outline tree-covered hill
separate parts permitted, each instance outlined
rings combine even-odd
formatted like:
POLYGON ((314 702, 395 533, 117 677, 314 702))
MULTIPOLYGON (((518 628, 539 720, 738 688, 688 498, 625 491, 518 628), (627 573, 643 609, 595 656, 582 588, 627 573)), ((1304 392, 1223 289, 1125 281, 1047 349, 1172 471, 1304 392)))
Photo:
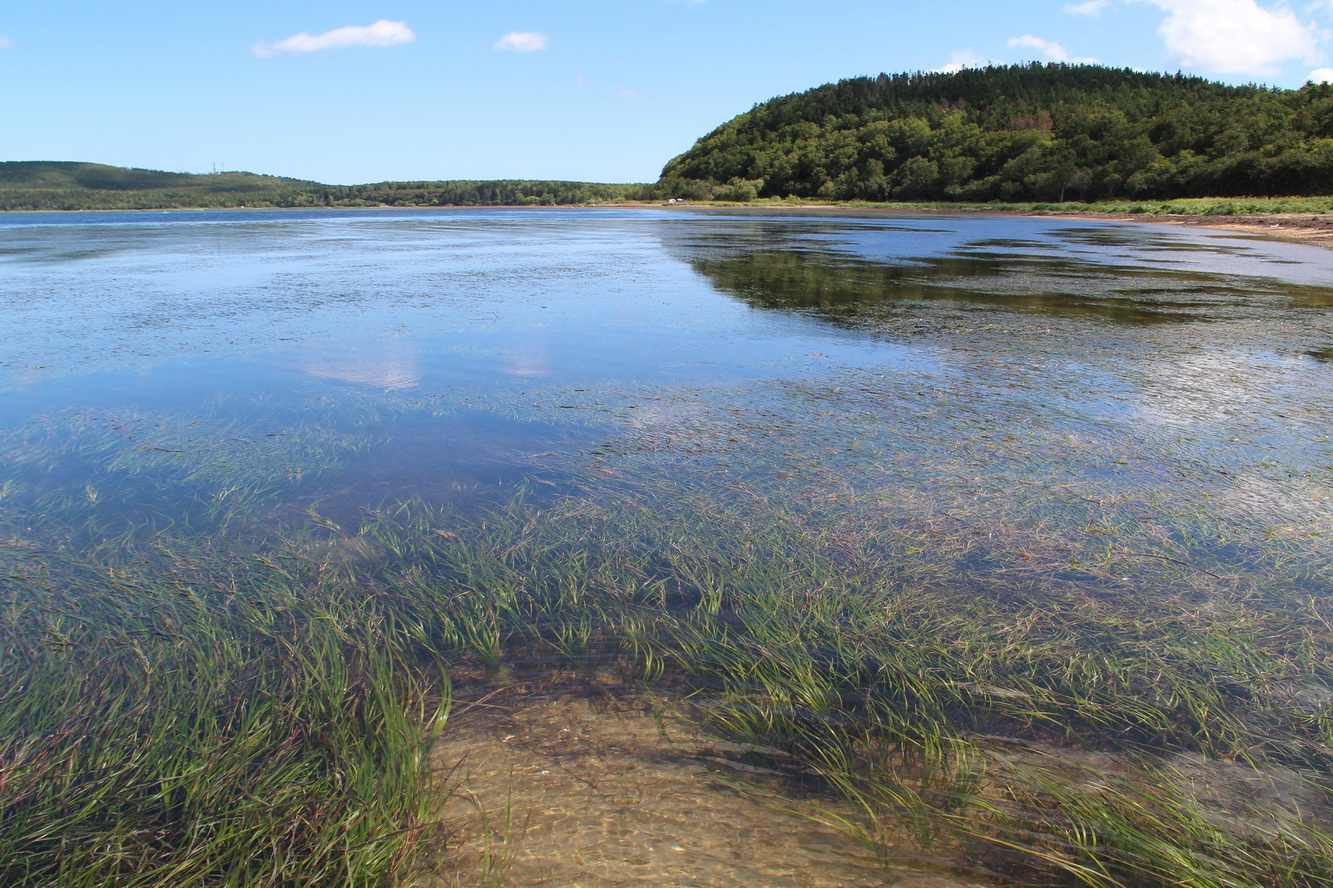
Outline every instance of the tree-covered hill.
POLYGON ((1195 77, 1149 73, 1087 65, 1031 64, 958 71, 857 78, 770 100, 723 124, 665 167, 656 190, 661 196, 745 200, 758 196, 872 200, 1044 201, 1128 198, 1151 199, 1202 196, 1333 195, 1333 84, 1308 84, 1300 90, 1224 85, 1195 77))
POLYGON ((314 182, 241 172, 229 172, 211 175, 124 168, 94 163, 31 161, 0 163, 0 209, 154 209, 179 207, 278 206, 313 188, 323 187, 314 182))
POLYGON ((118 191, 135 191, 195 188, 214 190, 258 190, 282 186, 303 187, 317 184, 308 181, 238 172, 204 175, 118 167, 94 163, 31 161, 0 163, 0 187, 62 190, 79 189, 118 191))
POLYGON ((515 180, 399 182, 344 186, 242 172, 194 174, 123 168, 92 163, 32 161, 28 162, 0 162, 0 210, 101 210, 252 207, 475 206, 573 204, 620 200, 644 186, 594 183, 515 180))

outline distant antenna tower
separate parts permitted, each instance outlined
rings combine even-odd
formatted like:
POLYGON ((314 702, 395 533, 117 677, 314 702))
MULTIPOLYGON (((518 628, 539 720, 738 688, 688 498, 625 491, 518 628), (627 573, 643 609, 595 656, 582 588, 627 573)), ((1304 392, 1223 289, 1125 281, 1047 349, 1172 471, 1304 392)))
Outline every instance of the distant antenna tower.
POLYGON ((219 175, 218 165, 216 161, 214 161, 213 166, 213 175, 219 175))

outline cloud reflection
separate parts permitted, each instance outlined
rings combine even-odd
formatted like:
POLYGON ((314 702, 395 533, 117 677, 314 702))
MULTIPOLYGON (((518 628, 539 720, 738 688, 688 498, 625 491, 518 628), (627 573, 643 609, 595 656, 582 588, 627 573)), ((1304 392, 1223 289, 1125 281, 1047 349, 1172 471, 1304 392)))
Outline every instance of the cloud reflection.
POLYGON ((507 375, 523 377, 538 377, 550 375, 552 371, 549 354, 545 348, 536 344, 530 344, 520 347, 501 351, 502 369, 507 375))
POLYGON ((420 383, 422 371, 416 349, 395 341, 391 343, 380 343, 345 353, 325 352, 304 361, 302 370, 313 376, 378 387, 388 390, 413 388, 420 383))

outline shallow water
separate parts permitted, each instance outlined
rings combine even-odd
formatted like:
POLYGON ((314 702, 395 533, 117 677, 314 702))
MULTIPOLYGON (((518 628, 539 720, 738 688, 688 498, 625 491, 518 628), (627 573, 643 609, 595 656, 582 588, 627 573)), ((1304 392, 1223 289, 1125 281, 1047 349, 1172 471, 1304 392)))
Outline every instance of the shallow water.
MULTIPOLYGON (((884 584, 969 590, 994 601, 1077 594, 1088 601, 1247 599, 1274 609, 1333 590, 1333 252, 1246 236, 1150 225, 1019 218, 590 210, 384 210, 380 211, 3 214, 0 228, 0 545, 19 562, 33 552, 114 565, 144 539, 228 538, 242 525, 258 540, 308 519, 327 531, 319 561, 376 582, 394 569, 395 545, 358 535, 407 500, 482 518, 517 500, 534 509, 615 513, 621 503, 669 518, 678 507, 717 527, 721 557, 763 535, 735 514, 781 515, 781 533, 827 528, 837 564, 888 564, 884 584)), ((734 859, 675 872, 674 851, 644 872, 723 885, 734 859)), ((634 863, 618 874, 608 846, 577 853, 600 861, 588 884, 633 884, 634 863)), ((505 804, 552 807, 539 786, 515 785, 505 804)), ((527 705, 534 724, 591 715, 527 705)), ((494 738, 475 725, 451 742, 480 748, 494 738)), ((1324 676, 1301 689, 1326 718, 1324 676)), ((591 745, 580 753, 579 774, 597 765, 591 745)), ((797 551, 789 574, 805 583, 797 551)))
POLYGON ((469 874, 422 882, 423 886, 486 884, 474 874, 487 872, 495 883, 529 886, 711 886, 760 885, 776 888, 868 888, 890 884, 904 888, 983 888, 991 883, 967 876, 900 864, 886 872, 868 851, 854 849, 832 819, 853 816, 845 807, 819 811, 820 799, 792 800, 763 789, 782 782, 779 770, 749 749, 704 733, 666 696, 628 694, 584 680, 567 681, 544 693, 520 686, 494 689, 476 707, 462 701, 453 731, 436 749, 437 764, 455 790, 444 814, 460 833, 449 852, 453 866, 442 869, 469 874))
MULTIPOLYGON (((674 440, 707 414, 776 411, 799 428, 700 464, 698 470, 764 473, 825 435, 844 436, 862 450, 839 457, 862 473, 893 457, 914 464, 914 489, 930 461, 985 460, 969 486, 981 498, 1018 480, 1178 489, 1195 508, 1233 511, 1235 520, 1311 527, 1329 517, 1331 363, 1321 358, 1333 344, 1333 262, 1326 251, 1234 235, 1085 221, 975 217, 849 218, 603 211, 443 211, 13 214, 1 218, 0 308, 7 318, 0 361, 0 428, 19 435, 87 415, 78 434, 117 426, 139 446, 167 449, 189 428, 185 452, 230 447, 238 461, 298 423, 363 437, 364 454, 301 468, 302 477, 327 469, 322 488, 298 485, 293 494, 375 500, 517 483, 583 457, 601 439, 674 440), (892 414, 874 414, 880 397, 895 406, 892 414)), ((69 466, 40 480, 80 488, 99 480, 69 466)), ((948 470, 933 483, 956 487, 961 478, 948 470)))
MULTIPOLYGON (((384 431, 364 467, 380 496, 402 495, 428 479, 456 473, 464 483, 499 483, 526 469, 531 451, 570 452, 594 436, 679 425, 645 398, 694 397, 712 407, 762 405, 773 391, 869 384, 889 397, 939 405, 937 414, 881 418, 870 432, 874 447, 908 432, 935 440, 971 441, 991 423, 1046 439, 1065 436, 1119 447, 1125 460, 1107 464, 1217 488, 1217 471, 1231 472, 1230 496, 1250 501, 1257 486, 1308 502, 1328 480, 1327 400, 1333 369, 1322 357, 1333 345, 1333 262, 1326 251, 1233 235, 1084 221, 978 217, 846 218, 606 211, 437 211, 13 214, 0 218, 0 307, 6 319, 0 362, 0 427, 12 430, 86 409, 141 422, 145 416, 238 423, 262 435, 318 403, 322 422, 384 431), (435 421, 365 422, 357 414, 386 403, 430 406, 435 421)), ((752 465, 784 455, 750 453, 752 465)))

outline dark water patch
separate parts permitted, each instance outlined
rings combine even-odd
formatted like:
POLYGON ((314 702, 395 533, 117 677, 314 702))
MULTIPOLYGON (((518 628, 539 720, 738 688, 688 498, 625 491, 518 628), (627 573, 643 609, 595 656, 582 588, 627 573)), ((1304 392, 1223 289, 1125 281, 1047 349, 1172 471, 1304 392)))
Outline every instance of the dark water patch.
POLYGON ((324 399, 284 401, 234 395, 193 411, 156 411, 127 407, 57 411, 39 415, 4 431, 0 471, 7 488, 0 514, 25 521, 33 539, 75 534, 83 545, 101 546, 101 541, 162 533, 184 538, 228 525, 230 532, 267 537, 266 522, 276 526, 313 507, 354 529, 365 515, 387 502, 411 499, 472 509, 507 498, 513 490, 529 485, 548 497, 560 488, 559 460, 596 438, 595 425, 570 414, 515 417, 439 401, 341 398, 336 404, 324 399))
MULTIPOLYGON (((883 265, 835 255, 774 251, 735 256, 719 253, 691 259, 692 267, 715 282, 718 287, 760 307, 805 310, 842 318, 888 306, 912 312, 914 304, 938 302, 1060 314, 1084 314, 1127 324, 1185 321, 1198 316, 1199 302, 1186 299, 1192 293, 1186 284, 1172 289, 1135 287, 1133 277, 1114 290, 1106 287, 1106 280, 1070 263, 1063 266, 985 256, 926 259, 911 265, 883 265)), ((1216 299, 1222 295, 1210 287, 1207 296, 1216 299)))
POLYGON ((1146 229, 1141 226, 1108 226, 1084 227, 1074 224, 1060 230, 1056 236, 1063 242, 1104 248, 1113 247, 1135 251, 1144 250, 1185 254, 1196 253, 1244 255, 1247 246, 1242 242, 1229 242, 1226 234, 1206 240, 1194 241, 1183 238, 1176 232, 1169 233, 1164 227, 1146 229))
POLYGON ((1305 352, 1305 354, 1316 361, 1323 363, 1329 362, 1333 362, 1333 346, 1314 349, 1305 352))
POLYGON ((304 486, 294 502, 307 505, 352 530, 369 515, 388 503, 410 499, 470 511, 507 501, 521 488, 532 503, 551 502, 570 491, 571 475, 556 467, 571 454, 603 439, 595 428, 524 421, 464 408, 444 415, 406 415, 365 430, 374 442, 334 471, 323 473, 317 482, 304 486))

